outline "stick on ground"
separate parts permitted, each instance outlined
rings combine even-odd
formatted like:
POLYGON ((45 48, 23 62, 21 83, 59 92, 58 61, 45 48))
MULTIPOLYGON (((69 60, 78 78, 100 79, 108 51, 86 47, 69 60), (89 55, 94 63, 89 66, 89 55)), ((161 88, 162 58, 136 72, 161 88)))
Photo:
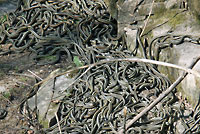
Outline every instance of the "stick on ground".
MULTIPOLYGON (((160 94, 158 98, 154 100, 151 104, 142 111, 129 122, 126 125, 126 130, 131 126, 139 119, 149 111, 155 106, 164 98, 180 83, 187 75, 189 73, 185 72, 180 76, 179 76, 177 80, 166 90, 161 94, 160 94)), ((196 63, 200 60, 200 57, 197 58, 197 59, 193 61, 191 65, 190 64, 189 68, 192 69, 196 63)), ((118 134, 123 134, 124 130, 123 127, 121 127, 118 132, 118 134)))
POLYGON ((158 61, 148 59, 132 58, 120 58, 116 59, 108 59, 97 62, 92 64, 86 65, 72 69, 62 73, 58 74, 55 75, 55 76, 48 78, 45 79, 35 84, 34 87, 40 85, 45 82, 49 80, 51 78, 60 77, 58 76, 64 75, 66 74, 74 71, 77 70, 88 68, 82 75, 78 77, 79 78, 75 80, 77 81, 80 78, 90 70, 91 68, 96 66, 99 65, 112 62, 121 61, 136 62, 140 62, 153 64, 169 67, 179 69, 194 75, 200 78, 200 73, 191 69, 187 68, 177 65, 169 63, 158 61))

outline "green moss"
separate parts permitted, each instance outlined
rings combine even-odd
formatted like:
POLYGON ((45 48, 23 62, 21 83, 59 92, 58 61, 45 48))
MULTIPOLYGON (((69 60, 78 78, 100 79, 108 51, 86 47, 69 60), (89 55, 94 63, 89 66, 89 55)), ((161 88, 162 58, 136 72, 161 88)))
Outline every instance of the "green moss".
POLYGON ((0 71, 0 78, 2 78, 5 74, 5 72, 1 70, 0 71))
POLYGON ((191 12, 190 11, 190 16, 193 16, 194 22, 193 21, 194 25, 200 25, 200 17, 196 15, 191 12))
MULTIPOLYGON (((154 10, 154 15, 151 16, 148 22, 144 32, 144 35, 148 34, 149 37, 149 35, 153 29, 154 29, 160 26, 164 25, 168 25, 173 29, 184 22, 187 19, 186 16, 188 14, 184 13, 180 13, 179 14, 180 10, 174 9, 167 9, 163 6, 159 6, 161 7, 156 7, 154 10)), ((152 37, 151 34, 150 37, 152 37)), ((200 21, 199 22, 200 24, 200 21)))
POLYGON ((155 7, 153 11, 154 11, 154 15, 155 19, 162 17, 166 12, 167 10, 164 5, 159 6, 155 7))
POLYGON ((167 10, 164 5, 162 5, 157 7, 156 7, 153 9, 154 13, 155 14, 151 16, 144 31, 144 34, 149 34, 153 28, 154 29, 157 25, 164 23, 167 19, 164 17, 163 17, 165 14, 167 10))
POLYGON ((12 97, 13 96, 17 96, 15 95, 21 93, 19 89, 16 87, 15 88, 11 88, 8 90, 2 93, 2 95, 6 98, 10 100, 12 97))
POLYGON ((7 21, 7 19, 6 15, 2 15, 1 17, 0 15, 0 24, 5 23, 3 22, 7 21))
MULTIPOLYGON (((55 114, 57 111, 59 105, 55 103, 51 103, 51 104, 48 111, 48 116, 52 118, 56 115, 55 114)), ((48 128, 49 127, 49 123, 48 119, 43 119, 43 117, 39 116, 39 120, 40 124, 44 127, 42 128, 48 128)))
POLYGON ((29 79, 27 77, 21 76, 20 79, 22 82, 25 82, 29 79))
POLYGON ((44 59, 51 61, 55 60, 56 58, 56 56, 54 55, 50 55, 52 56, 45 56, 44 59))
MULTIPOLYGON (((200 78, 196 78, 196 87, 198 87, 200 87, 200 83, 200 78)), ((199 88, 199 92, 200 90, 200 88, 199 88)))
POLYGON ((44 63, 56 61, 57 57, 56 55, 45 55, 37 57, 37 59, 40 63, 44 62, 44 63))
POLYGON ((17 72, 20 70, 18 66, 15 66, 14 70, 17 72))
POLYGON ((48 120, 41 119, 39 116, 39 120, 40 124, 44 127, 42 128, 48 128, 49 127, 49 123, 48 120))
POLYGON ((197 18, 198 19, 200 20, 200 9, 199 11, 200 7, 200 1, 198 0, 188 0, 188 4, 189 8, 192 12, 197 18))
POLYGON ((18 87, 13 87, 15 88, 11 88, 10 87, 9 92, 11 95, 12 96, 16 96, 16 94, 20 94, 20 89, 19 91, 18 87))
POLYGON ((175 28, 176 26, 183 23, 186 19, 185 14, 178 14, 173 18, 172 17, 177 13, 172 11, 170 14, 172 15, 170 17, 172 18, 169 22, 169 25, 175 28))
POLYGON ((196 18, 196 22, 200 25, 200 19, 196 18))
POLYGON ((174 9, 173 11, 172 9, 170 10, 165 9, 162 9, 158 10, 155 14, 155 15, 154 19, 158 19, 160 21, 164 22, 165 20, 169 20, 168 24, 173 27, 178 26, 176 25, 180 24, 185 21, 186 17, 185 19, 185 14, 183 13, 178 14, 176 13, 181 12, 179 11, 174 9))
POLYGON ((3 91, 2 95, 9 100, 11 96, 11 93, 8 91, 4 92, 3 91))

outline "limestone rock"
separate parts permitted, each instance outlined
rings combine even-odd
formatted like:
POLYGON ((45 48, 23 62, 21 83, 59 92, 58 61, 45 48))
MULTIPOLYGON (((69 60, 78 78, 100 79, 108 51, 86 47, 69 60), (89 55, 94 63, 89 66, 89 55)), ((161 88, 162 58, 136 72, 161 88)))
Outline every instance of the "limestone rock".
MULTIPOLYGON (((162 0, 155 1, 155 3, 152 10, 152 14, 149 19, 146 26, 145 25, 146 18, 142 21, 137 20, 137 18, 144 16, 151 10, 151 2, 147 3, 143 3, 138 7, 137 12, 133 15, 134 14, 130 14, 134 11, 128 8, 133 8, 135 0, 132 0, 132 5, 131 2, 127 4, 125 0, 123 7, 124 11, 119 10, 119 14, 118 18, 119 22, 119 29, 124 30, 127 36, 127 40, 128 48, 132 51, 134 47, 135 49, 137 28, 145 28, 142 36, 148 40, 149 44, 153 39, 162 35, 170 34, 173 35, 189 35, 193 38, 197 39, 200 35, 199 30, 200 32, 200 26, 198 20, 193 16, 189 10, 185 12, 185 9, 181 9, 180 6, 181 2, 187 2, 184 0, 174 0, 164 1, 166 0, 160 1, 162 0), (123 17, 126 13, 129 17, 123 17), (137 21, 134 24, 133 21, 137 21), (132 15, 132 19, 130 16, 132 15)), ((160 54, 160 61, 172 63, 178 65, 185 67, 189 66, 193 60, 195 58, 200 56, 199 51, 200 53, 200 45, 189 42, 186 41, 178 45, 173 45, 173 47, 169 47, 162 50, 160 54)), ((178 91, 182 92, 186 98, 190 101, 191 104, 195 105, 199 98, 200 92, 200 79, 195 76, 191 74, 184 79, 178 87, 178 91)), ((169 78, 172 82, 175 81, 182 72, 182 71, 172 68, 167 67, 159 66, 159 70, 169 78)), ((198 3, 192 6, 197 7, 199 2, 200 1, 191 0, 190 6, 196 2, 198 3)), ((198 63, 194 69, 200 73, 200 63, 198 63)), ((192 11, 194 12, 195 8, 192 11)))
POLYGON ((198 0, 188 0, 187 3, 188 1, 188 5, 190 9, 198 18, 199 20, 200 18, 200 9, 199 11, 200 7, 200 1, 198 0))
POLYGON ((0 93, 5 92, 6 91, 6 87, 3 85, 4 86, 0 86, 0 93))
POLYGON ((56 101, 56 100, 60 101, 64 96, 62 95, 66 93, 64 93, 60 94, 74 81, 71 77, 70 79, 66 73, 66 75, 62 75, 58 77, 55 80, 53 77, 44 83, 42 85, 39 89, 37 93, 38 94, 34 96, 28 100, 28 104, 31 109, 35 109, 36 105, 39 110, 39 118, 42 122, 44 126, 44 123, 49 123, 52 118, 54 117, 56 112, 57 112, 59 105, 56 104, 52 102, 52 100, 56 101), (55 87, 55 88, 52 87, 56 86, 55 87), (55 86, 54 84, 55 82, 55 86))
MULTIPOLYGON (((167 50, 163 50, 161 56, 161 61, 163 61, 171 63, 185 67, 188 67, 194 60, 195 59, 200 56, 199 54, 200 48, 200 46, 196 45, 195 45, 192 43, 186 42, 179 45, 173 47, 167 50)), ((191 74, 188 74, 188 75, 181 83, 178 88, 179 91, 183 92, 184 96, 188 99, 193 106, 198 102, 199 98, 200 90, 199 91, 200 83, 200 78, 197 77, 191 74)), ((159 67, 159 68, 161 71, 163 73, 169 77, 170 77, 172 81, 173 81, 179 77, 183 72, 184 71, 177 70, 172 68, 168 69, 165 67, 159 67)), ((200 62, 198 62, 193 69, 199 72, 200 72, 200 62)))
MULTIPOLYGON (((162 61, 171 63, 185 67, 188 67, 194 59, 200 56, 199 51, 200 53, 200 45, 189 42, 184 42, 178 45, 174 45, 173 47, 161 50, 160 59, 162 61)), ((193 106, 197 104, 195 103, 198 102, 200 92, 199 88, 200 86, 200 78, 197 77, 191 74, 189 74, 181 83, 178 87, 178 91, 181 91, 184 95, 190 102, 193 106)), ((200 35, 199 31, 200 27, 198 23, 195 18, 190 15, 190 13, 186 12, 185 14, 184 12, 185 20, 185 21, 181 23, 174 26, 173 29, 170 34, 175 35, 189 35, 192 37, 197 39, 200 35)), ((173 81, 177 79, 179 75, 183 72, 182 71, 171 68, 160 66, 159 65, 159 70, 167 76, 169 77, 171 81, 173 81)), ((171 24, 167 24, 153 30, 151 36, 156 37, 167 34, 172 28, 171 24)), ((200 72, 200 63, 197 63, 193 69, 199 72, 200 72)))

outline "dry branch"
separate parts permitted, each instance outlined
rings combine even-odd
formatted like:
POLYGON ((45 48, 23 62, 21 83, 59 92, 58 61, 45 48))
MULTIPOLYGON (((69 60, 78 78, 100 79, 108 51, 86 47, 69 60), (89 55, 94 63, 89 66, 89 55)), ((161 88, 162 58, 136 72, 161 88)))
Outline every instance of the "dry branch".
MULTIPOLYGON (((131 126, 139 119, 145 114, 149 111, 156 105, 171 92, 183 79, 187 76, 188 72, 184 72, 181 76, 179 76, 177 80, 166 90, 161 94, 160 94, 158 98, 154 100, 151 104, 142 111, 130 121, 126 124, 126 130, 131 126)), ((193 68, 196 63, 200 60, 200 57, 197 58, 197 59, 193 61, 191 65, 190 64, 189 68, 193 68)), ((118 134, 123 134, 124 132, 124 131, 123 127, 119 129, 118 134)))
MULTIPOLYGON (((69 70, 51 77, 49 79, 45 79, 35 84, 34 87, 39 85, 47 81, 51 78, 59 77, 59 76, 67 74, 76 70, 78 70, 88 68, 84 73, 85 74, 93 67, 101 64, 113 62, 120 61, 136 62, 140 62, 153 64, 169 67, 179 69, 184 71, 190 74, 192 74, 198 77, 200 77, 200 73, 189 68, 184 67, 177 65, 169 63, 158 61, 148 59, 134 58, 120 58, 116 59, 112 58, 114 59, 108 59, 97 62, 93 64, 86 65, 69 70)), ((78 79, 76 79, 73 83, 79 79, 84 75, 81 75, 81 77, 79 75, 78 79)), ((70 85, 72 85, 71 83, 70 85)))
POLYGON ((56 112, 55 115, 57 122, 60 134, 62 134, 62 133, 59 120, 56 112))

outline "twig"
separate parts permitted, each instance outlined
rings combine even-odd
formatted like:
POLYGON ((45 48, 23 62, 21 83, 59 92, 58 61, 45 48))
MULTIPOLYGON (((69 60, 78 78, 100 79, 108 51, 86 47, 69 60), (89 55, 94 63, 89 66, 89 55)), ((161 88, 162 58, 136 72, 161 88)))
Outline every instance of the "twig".
POLYGON ((118 133, 114 128, 113 124, 110 122, 108 122, 109 125, 112 130, 112 131, 114 134, 118 134, 118 133))
MULTIPOLYGON (((200 73, 191 69, 177 65, 169 63, 158 61, 148 59, 132 58, 120 58, 116 59, 112 58, 114 59, 108 59, 97 62, 93 64, 86 65, 72 69, 56 75, 50 78, 60 77, 58 76, 61 76, 67 74, 76 70, 78 70, 87 68, 89 68, 74 81, 77 81, 79 79, 91 69, 92 67, 106 63, 120 61, 137 62, 149 63, 158 65, 170 67, 182 70, 189 73, 194 75, 198 77, 200 77, 200 73)), ((45 79, 35 84, 34 86, 37 86, 45 82, 46 81, 47 81, 51 78, 48 79, 45 79)))
MULTIPOLYGON (((145 114, 149 111, 156 105, 171 92, 182 80, 186 77, 188 73, 186 72, 184 73, 180 76, 179 77, 170 87, 161 94, 160 94, 158 98, 154 100, 151 104, 142 111, 129 122, 126 125, 126 130, 131 126, 139 119, 145 114)), ((194 61, 193 61, 191 65, 190 64, 189 68, 193 68, 196 63, 200 60, 200 57, 199 57, 194 61)), ((123 134, 124 130, 123 127, 121 127, 118 132, 118 134, 123 134)))
POLYGON ((0 94, 0 95, 7 101, 11 104, 14 104, 12 102, 1 93, 0 94))
POLYGON ((55 112, 55 115, 57 122, 60 133, 61 134, 62 134, 62 133, 59 121, 57 114, 55 112))
POLYGON ((123 109, 123 113, 124 119, 123 117, 124 122, 123 131, 124 129, 124 134, 126 134, 127 129, 126 128, 126 120, 127 112, 127 108, 126 105, 123 109))
POLYGON ((143 35, 143 31, 144 32, 150 17, 152 13, 154 2, 154 0, 152 2, 152 4, 151 9, 149 13, 148 17, 145 23, 142 31, 140 35, 141 37, 143 35))
POLYGON ((198 72, 188 68, 173 64, 159 61, 152 60, 148 59, 132 58, 120 58, 118 59, 111 59, 103 60, 99 62, 92 64, 87 65, 79 67, 75 69, 69 70, 58 75, 59 76, 72 72, 72 71, 82 69, 90 67, 90 68, 95 66, 98 65, 111 62, 122 61, 137 62, 149 63, 158 65, 170 67, 182 70, 191 74, 193 74, 197 76, 198 77, 200 77, 200 73, 198 73, 198 72))
POLYGON ((32 86, 26 83, 20 81, 16 81, 17 84, 22 84, 27 86, 32 87, 32 86))
POLYGON ((38 78, 42 81, 43 79, 37 75, 33 72, 29 70, 27 71, 29 72, 33 75, 38 78))
POLYGON ((7 73, 10 75, 23 76, 31 78, 36 78, 31 75, 24 74, 16 73, 7 73))

